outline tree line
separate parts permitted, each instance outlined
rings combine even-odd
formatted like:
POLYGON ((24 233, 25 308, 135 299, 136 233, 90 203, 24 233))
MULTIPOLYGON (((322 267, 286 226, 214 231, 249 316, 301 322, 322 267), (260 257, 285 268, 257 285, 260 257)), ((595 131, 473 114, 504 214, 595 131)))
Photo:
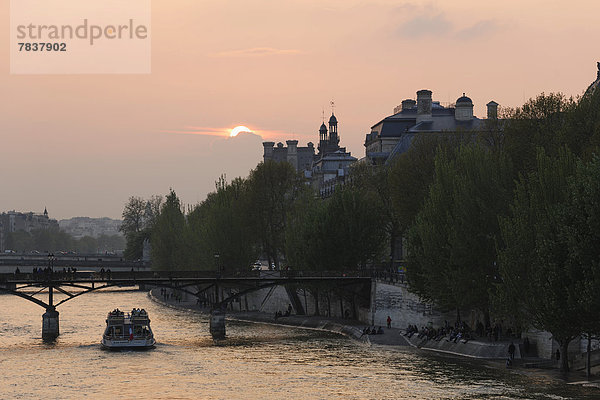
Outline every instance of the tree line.
POLYGON ((128 256, 138 259, 144 239, 151 243, 153 265, 157 268, 216 269, 226 272, 246 270, 262 255, 270 265, 306 270, 349 270, 384 264, 392 266, 399 243, 406 243, 407 255, 404 266, 411 290, 443 310, 455 310, 459 320, 461 312, 477 310, 489 325, 492 316, 501 317, 518 330, 533 327, 550 332, 561 346, 563 369, 568 368, 567 346, 579 334, 599 334, 600 270, 600 157, 600 91, 572 99, 559 94, 542 94, 516 109, 506 110, 499 120, 487 120, 480 131, 424 134, 415 137, 409 150, 385 165, 355 164, 346 184, 338 186, 331 197, 322 200, 289 163, 262 162, 245 178, 237 178, 229 182, 222 176, 216 183, 215 190, 201 203, 185 209, 172 189, 163 203, 131 197, 123 213, 128 256))
POLYGON ((57 228, 51 228, 47 229, 36 229, 29 232, 22 230, 11 232, 6 235, 5 248, 21 253, 41 252, 44 253, 50 252, 69 251, 85 254, 94 254, 99 253, 121 251, 125 248, 126 244, 125 238, 120 235, 101 235, 97 237, 85 236, 77 239, 64 231, 57 228))

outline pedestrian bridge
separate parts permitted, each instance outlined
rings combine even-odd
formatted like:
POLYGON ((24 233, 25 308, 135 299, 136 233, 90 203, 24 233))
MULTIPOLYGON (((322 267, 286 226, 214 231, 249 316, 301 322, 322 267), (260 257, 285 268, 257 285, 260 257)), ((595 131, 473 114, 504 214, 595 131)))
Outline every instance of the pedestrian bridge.
POLYGON ((48 267, 35 273, 8 273, 0 274, 0 293, 15 295, 32 302, 44 308, 42 328, 42 336, 46 339, 55 339, 59 334, 59 314, 56 308, 65 302, 97 290, 116 287, 138 287, 142 290, 158 287, 170 288, 192 295, 209 304, 213 310, 224 310, 227 304, 251 292, 275 286, 284 286, 297 313, 303 316, 304 310, 294 288, 320 287, 324 290, 333 289, 344 291, 353 296, 363 296, 369 298, 372 275, 371 271, 338 272, 292 271, 252 271, 230 275, 223 275, 213 271, 120 271, 100 270, 102 271, 53 271, 48 267), (235 289, 234 293, 224 294, 224 288, 235 289), (60 300, 55 299, 56 291, 62 295, 60 300))

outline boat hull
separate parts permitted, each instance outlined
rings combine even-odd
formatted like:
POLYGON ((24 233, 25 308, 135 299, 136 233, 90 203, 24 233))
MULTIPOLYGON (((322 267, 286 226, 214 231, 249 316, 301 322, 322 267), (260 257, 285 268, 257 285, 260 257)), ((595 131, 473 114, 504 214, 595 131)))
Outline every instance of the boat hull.
POLYGON ((145 350, 154 348, 156 343, 154 339, 136 339, 132 340, 122 339, 118 339, 114 340, 110 339, 102 339, 101 344, 102 348, 112 350, 145 350))

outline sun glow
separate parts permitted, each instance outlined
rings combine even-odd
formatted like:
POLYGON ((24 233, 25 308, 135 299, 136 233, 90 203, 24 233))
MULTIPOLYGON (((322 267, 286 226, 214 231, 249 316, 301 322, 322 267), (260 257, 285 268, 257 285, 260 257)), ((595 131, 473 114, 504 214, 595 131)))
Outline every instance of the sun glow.
POLYGON ((252 130, 244 126, 236 126, 235 128, 231 129, 230 136, 230 137, 234 137, 238 135, 239 133, 244 132, 252 133, 252 130))

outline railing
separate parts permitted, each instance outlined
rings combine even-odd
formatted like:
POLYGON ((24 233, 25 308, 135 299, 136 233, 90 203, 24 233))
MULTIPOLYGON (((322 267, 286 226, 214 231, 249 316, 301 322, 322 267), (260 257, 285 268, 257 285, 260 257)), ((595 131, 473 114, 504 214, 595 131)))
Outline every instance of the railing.
POLYGON ((367 269, 344 271, 334 270, 330 271, 308 270, 262 270, 242 271, 229 274, 212 271, 114 271, 107 270, 103 271, 80 271, 72 272, 60 270, 49 271, 40 269, 35 273, 31 272, 5 273, 0 274, 0 282, 26 281, 31 282, 66 281, 106 282, 115 281, 136 281, 140 282, 158 280, 172 280, 181 281, 197 279, 237 279, 252 278, 256 279, 303 278, 382 278, 386 273, 382 271, 367 269))

